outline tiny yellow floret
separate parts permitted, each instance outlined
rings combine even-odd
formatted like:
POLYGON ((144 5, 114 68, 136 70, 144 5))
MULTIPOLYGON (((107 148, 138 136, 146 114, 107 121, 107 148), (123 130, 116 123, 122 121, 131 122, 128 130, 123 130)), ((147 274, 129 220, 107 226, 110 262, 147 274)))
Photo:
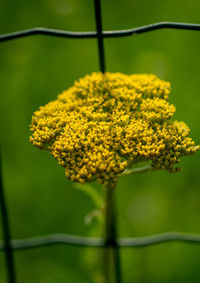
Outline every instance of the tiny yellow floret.
POLYGON ((181 169, 174 166, 182 156, 193 154, 198 150, 199 146, 195 146, 189 135, 190 130, 185 123, 171 120, 175 112, 175 107, 167 101, 170 90, 170 84, 151 74, 126 75, 119 73, 92 73, 77 81, 69 89, 58 95, 57 99, 40 108, 33 114, 31 126, 32 135, 30 139, 33 145, 41 149, 48 149, 61 166, 65 167, 66 177, 74 181, 82 183, 96 180, 105 185, 115 185, 117 178, 124 170, 133 166, 142 161, 149 161, 155 169, 166 170, 173 173, 181 169))

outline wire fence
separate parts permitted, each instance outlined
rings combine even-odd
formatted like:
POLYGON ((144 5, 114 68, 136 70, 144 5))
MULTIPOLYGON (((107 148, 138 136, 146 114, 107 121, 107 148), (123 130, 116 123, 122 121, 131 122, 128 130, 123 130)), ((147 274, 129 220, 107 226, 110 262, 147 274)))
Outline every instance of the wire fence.
MULTIPOLYGON (((171 241, 188 242, 186 243, 200 244, 200 235, 175 232, 171 232, 143 237, 131 238, 120 238, 115 241, 108 242, 101 238, 93 238, 62 234, 54 234, 32 238, 13 240, 11 239, 9 219, 2 179, 2 170, 1 155, 0 158, 0 209, 2 217, 3 241, 0 241, 0 251, 5 252, 6 264, 9 283, 16 283, 16 278, 14 261, 13 256, 14 251, 45 247, 55 245, 69 245, 87 247, 96 247, 100 248, 114 246, 118 248, 135 247, 143 247, 171 241)), ((0 35, 0 42, 3 42, 23 37, 34 35, 44 35, 67 38, 74 38, 79 39, 88 38, 95 38, 98 42, 98 50, 100 70, 104 73, 106 70, 104 46, 103 38, 117 37, 130 36, 148 32, 160 29, 178 29, 200 31, 200 24, 169 22, 161 22, 135 28, 123 30, 103 31, 102 26, 102 22, 100 0, 94 0, 95 8, 96 31, 80 32, 75 32, 52 29, 44 28, 34 28, 0 35)), ((117 283, 123 282, 119 277, 117 283)))

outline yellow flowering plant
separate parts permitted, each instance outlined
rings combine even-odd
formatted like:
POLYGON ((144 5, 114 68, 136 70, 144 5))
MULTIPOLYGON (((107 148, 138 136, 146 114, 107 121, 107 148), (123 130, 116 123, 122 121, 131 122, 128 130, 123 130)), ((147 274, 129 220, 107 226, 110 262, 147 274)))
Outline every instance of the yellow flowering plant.
POLYGON ((169 103, 170 84, 154 75, 150 74, 139 74, 127 75, 119 73, 98 73, 87 75, 75 82, 73 86, 59 95, 57 99, 40 108, 33 114, 31 126, 32 135, 30 140, 34 146, 50 151, 59 164, 65 168, 66 177, 71 180, 82 184, 88 182, 97 181, 105 186, 105 201, 103 206, 98 194, 88 184, 84 187, 80 185, 76 187, 82 189, 92 197, 98 209, 88 215, 88 223, 92 217, 99 215, 99 211, 105 211, 105 246, 103 264, 104 262, 104 276, 102 282, 107 283, 120 282, 119 256, 117 243, 114 207, 114 189, 120 175, 156 170, 166 170, 172 173, 179 171, 181 167, 177 166, 182 156, 194 154, 199 148, 189 136, 190 130, 186 124, 172 119, 175 112, 175 106, 169 103), (145 161, 145 166, 138 165, 145 161))
POLYGON ((93 73, 75 82, 73 86, 59 95, 57 99, 40 108, 33 116, 31 126, 32 135, 30 139, 33 145, 41 149, 47 149, 64 169, 67 178, 80 183, 96 181, 106 186, 115 186, 118 178, 121 174, 132 173, 140 162, 148 161, 151 165, 143 168, 151 170, 159 169, 166 170, 172 173, 181 169, 175 166, 179 161, 180 157, 195 153, 199 147, 195 145, 189 135, 190 130, 185 123, 172 120, 175 112, 175 106, 169 103, 168 98, 170 91, 170 84, 150 74, 127 75, 119 73, 93 73))

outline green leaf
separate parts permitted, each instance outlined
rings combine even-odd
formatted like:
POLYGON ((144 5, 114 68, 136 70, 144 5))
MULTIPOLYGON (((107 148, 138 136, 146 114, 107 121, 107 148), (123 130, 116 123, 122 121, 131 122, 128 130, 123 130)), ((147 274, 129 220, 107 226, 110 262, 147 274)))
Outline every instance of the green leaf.
POLYGON ((97 191, 94 187, 88 184, 83 184, 75 183, 74 186, 75 188, 84 192, 89 196, 90 196, 90 197, 96 206, 97 208, 101 210, 103 206, 103 200, 99 193, 97 191))

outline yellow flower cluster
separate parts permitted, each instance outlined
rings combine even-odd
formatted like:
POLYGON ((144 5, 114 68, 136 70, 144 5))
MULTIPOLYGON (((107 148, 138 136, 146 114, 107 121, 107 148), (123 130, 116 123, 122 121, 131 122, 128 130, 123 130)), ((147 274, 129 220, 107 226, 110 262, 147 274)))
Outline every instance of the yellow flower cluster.
POLYGON ((170 90, 170 84, 150 74, 128 75, 117 73, 93 73, 75 82, 73 86, 59 95, 56 100, 46 104, 33 114, 31 127, 32 135, 30 139, 32 144, 42 149, 48 149, 61 166, 65 168, 66 176, 73 181, 82 183, 95 180, 106 185, 115 185, 118 175, 127 169, 142 161, 150 161, 153 167, 157 169, 165 169, 171 172, 175 172, 179 169, 173 166, 178 163, 181 156, 188 155, 196 152, 198 148, 189 136, 189 129, 184 122, 170 121, 175 112, 175 107, 167 101, 170 90))

